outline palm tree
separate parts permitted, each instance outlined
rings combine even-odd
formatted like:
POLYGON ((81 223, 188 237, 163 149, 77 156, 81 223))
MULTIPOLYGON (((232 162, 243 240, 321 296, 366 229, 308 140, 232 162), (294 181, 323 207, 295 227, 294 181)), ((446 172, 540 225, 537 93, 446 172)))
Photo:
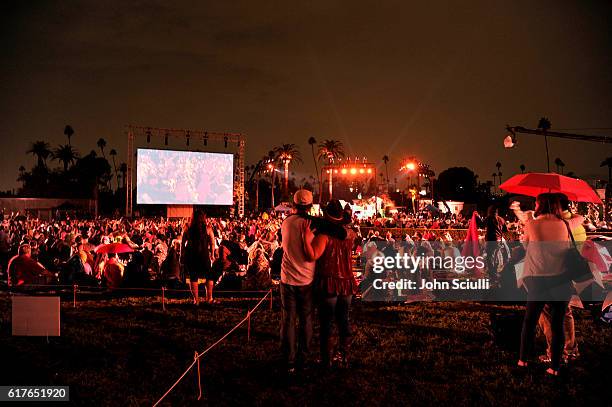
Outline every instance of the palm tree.
POLYGON ((98 146, 102 154, 103 158, 107 158, 105 156, 104 148, 106 147, 107 143, 105 139, 103 138, 99 138, 97 142, 97 146, 98 146))
MULTIPOLYGON (((345 156, 344 147, 341 141, 333 140, 328 139, 323 142, 319 144, 318 155, 318 159, 327 160, 328 164, 333 164, 334 161, 345 156)), ((333 172, 330 168, 328 175, 329 199, 332 200, 333 186, 333 172)), ((321 193, 318 200, 321 200, 322 195, 321 193)))
POLYGON ((128 170, 127 165, 126 163, 121 163, 119 169, 122 175, 122 185, 125 190, 126 187, 127 174, 128 170))
POLYGON ((565 164, 560 158, 556 158, 554 162, 557 168, 557 173, 563 174, 563 168, 565 165, 565 164))
POLYGON ((68 166, 73 163, 78 159, 79 155, 77 151, 72 147, 70 145, 66 144, 67 145, 59 146, 53 151, 52 156, 53 160, 59 161, 59 162, 63 163, 64 171, 65 173, 68 169, 68 166))
POLYGON ((69 125, 66 125, 64 131, 64 135, 66 135, 68 139, 68 145, 71 145, 71 138, 75 132, 73 128, 69 125))
POLYGON ((502 177, 502 173, 500 170, 498 173, 499 181, 500 186, 502 182, 501 181, 502 177))
POLYGON ((29 149, 26 153, 31 154, 37 157, 37 166, 41 168, 46 166, 46 161, 52 153, 49 143, 42 141, 36 141, 31 144, 29 149))
POLYGON ((294 144, 284 144, 280 146, 275 148, 274 151, 275 157, 277 161, 283 164, 284 170, 284 178, 283 195, 288 198, 289 167, 290 163, 293 161, 300 163, 302 162, 300 154, 298 147, 294 144))
POLYGON ((390 159, 387 155, 385 155, 382 157, 382 161, 383 161, 385 165, 386 178, 387 186, 389 183, 388 164, 388 163, 390 159))
POLYGON ((319 144, 318 153, 318 159, 327 160, 329 164, 333 163, 336 160, 345 156, 344 147, 342 141, 332 140, 329 139, 319 144))
POLYGON ((612 185, 612 157, 607 157, 600 165, 600 167, 604 167, 607 166, 608 168, 608 185, 612 185))
POLYGON ((498 173, 500 170, 502 165, 501 162, 498 161, 495 165, 497 169, 498 173))
POLYGON ((315 146, 317 142, 317 140, 313 137, 308 138, 308 143, 311 147, 311 151, 313 160, 315 167, 315 171, 317 179, 320 183, 320 175, 318 169, 318 164, 315 152, 315 146))
POLYGON ((114 171, 117 185, 117 189, 119 188, 118 179, 118 175, 116 161, 115 156, 116 158, 117 152, 115 149, 111 149, 109 153, 109 154, 112 158, 114 171))
POLYGON ((496 181, 497 173, 493 172, 495 173, 492 173, 493 181, 493 186, 497 185, 496 184, 496 181))
POLYGON ((526 168, 527 167, 523 164, 521 164, 520 167, 521 173, 525 173, 524 172, 526 168))

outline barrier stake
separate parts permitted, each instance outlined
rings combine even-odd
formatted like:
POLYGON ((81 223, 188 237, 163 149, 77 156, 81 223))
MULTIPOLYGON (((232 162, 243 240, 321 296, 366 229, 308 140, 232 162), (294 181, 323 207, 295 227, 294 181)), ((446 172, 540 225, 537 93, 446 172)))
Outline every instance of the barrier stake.
POLYGON ((194 359, 197 363, 197 370, 198 384, 198 388, 199 392, 197 400, 200 400, 202 395, 201 381, 200 368, 200 359, 198 356, 198 352, 196 351, 195 350, 194 359))
POLYGON ((77 284, 73 284, 73 308, 76 308, 76 295, 78 287, 78 285, 77 284))
POLYGON ((252 312, 248 311, 247 318, 247 342, 250 342, 251 330, 251 313, 252 312))
POLYGON ((165 310, 165 287, 162 287, 162 308, 164 312, 165 310))

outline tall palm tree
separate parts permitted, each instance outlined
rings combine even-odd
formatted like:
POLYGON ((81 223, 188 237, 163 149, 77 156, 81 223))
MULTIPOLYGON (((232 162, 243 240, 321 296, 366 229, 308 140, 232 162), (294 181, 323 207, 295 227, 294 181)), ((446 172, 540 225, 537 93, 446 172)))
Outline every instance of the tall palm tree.
POLYGON ((557 168, 557 173, 563 174, 563 169, 565 165, 565 164, 560 158, 556 158, 554 162, 557 168))
MULTIPOLYGON (((344 147, 341 141, 328 139, 319 144, 318 155, 318 159, 322 160, 326 160, 329 164, 333 164, 334 161, 345 156, 344 147)), ((328 174, 328 178, 329 198, 331 201, 333 192, 333 171, 330 170, 328 174)), ((322 194, 320 194, 319 199, 320 201, 322 194)))
POLYGON ((519 168, 520 168, 522 174, 523 172, 524 174, 524 172, 526 168, 527 167, 523 164, 521 164, 519 168))
POLYGON ((116 161, 115 157, 117 156, 117 152, 115 149, 111 149, 109 153, 109 154, 112 158, 113 165, 115 177, 116 179, 117 189, 119 188, 118 177, 118 173, 117 168, 116 161))
POLYGON ((65 144, 67 145, 59 146, 53 151, 52 156, 53 159, 62 163, 64 168, 65 173, 68 169, 69 165, 74 163, 79 157, 78 153, 71 145, 65 144))
POLYGON ((275 206, 275 198, 274 193, 275 193, 276 167, 277 163, 276 160, 276 156, 274 150, 270 150, 267 157, 269 161, 270 170, 271 176, 271 207, 274 208, 275 206))
POLYGON ((502 182, 501 183, 502 177, 502 173, 500 170, 498 173, 499 182, 500 186, 502 182))
POLYGON ((97 142, 97 146, 98 146, 102 154, 103 158, 107 159, 106 158, 104 150, 107 144, 106 140, 103 138, 99 138, 97 142))
POLYGON ((127 174, 128 170, 127 165, 126 163, 121 163, 119 169, 122 175, 122 185, 125 190, 126 187, 127 174))
POLYGON ((52 153, 49 143, 42 141, 36 141, 31 143, 30 147, 27 153, 36 156, 37 160, 37 166, 41 168, 46 166, 46 161, 52 153))
POLYGON ((292 161, 298 163, 302 162, 300 153, 296 144, 284 144, 275 148, 274 151, 276 160, 283 164, 284 170, 284 177, 283 196, 288 197, 289 168, 289 166, 292 161))
POLYGON ((387 155, 385 155, 382 157, 382 161, 383 161, 385 166, 386 180, 387 184, 389 184, 388 164, 388 163, 390 159, 387 155))
POLYGON ((500 170, 502 165, 501 162, 498 161, 495 165, 497 169, 498 173, 500 170))
POLYGON ((71 145, 71 138, 75 132, 73 128, 69 125, 66 125, 64 131, 64 135, 66 135, 68 139, 68 145, 71 145))
POLYGON ((496 184, 496 181, 497 173, 493 172, 492 174, 493 180, 493 186, 497 185, 496 184))
POLYGON ((600 165, 600 167, 604 167, 607 166, 608 168, 608 185, 612 185, 612 157, 607 157, 600 165))
POLYGON ((311 151, 313 160, 315 167, 315 171, 317 179, 320 183, 320 176, 318 168, 318 164, 315 152, 315 146, 317 142, 317 140, 313 137, 308 138, 308 143, 311 147, 311 151))

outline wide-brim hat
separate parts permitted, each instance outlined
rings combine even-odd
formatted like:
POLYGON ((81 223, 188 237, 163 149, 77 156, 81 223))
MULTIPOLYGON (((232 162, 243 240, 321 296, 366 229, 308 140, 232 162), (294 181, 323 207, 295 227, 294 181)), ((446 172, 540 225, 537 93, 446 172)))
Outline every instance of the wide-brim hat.
POLYGON ((344 221, 344 212, 343 208, 341 204, 338 200, 330 200, 327 204, 323 210, 324 217, 330 221, 336 223, 340 223, 344 221))

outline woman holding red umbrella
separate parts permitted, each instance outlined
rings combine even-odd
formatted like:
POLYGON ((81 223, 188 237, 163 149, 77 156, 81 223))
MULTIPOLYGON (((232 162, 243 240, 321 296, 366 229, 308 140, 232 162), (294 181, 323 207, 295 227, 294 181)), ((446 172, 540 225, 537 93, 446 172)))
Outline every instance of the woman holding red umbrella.
POLYGON ((570 231, 582 222, 583 217, 577 216, 568 220, 564 220, 559 195, 554 193, 544 193, 537 196, 536 203, 535 218, 526 221, 524 240, 526 248, 524 271, 519 281, 527 290, 527 301, 521 336, 520 355, 518 365, 524 367, 528 365, 528 361, 531 356, 535 335, 535 329, 545 304, 549 306, 551 317, 551 365, 547 372, 552 375, 558 375, 565 341, 564 334, 564 318, 572 292, 572 284, 570 279, 566 274, 565 255, 569 249, 570 231))

